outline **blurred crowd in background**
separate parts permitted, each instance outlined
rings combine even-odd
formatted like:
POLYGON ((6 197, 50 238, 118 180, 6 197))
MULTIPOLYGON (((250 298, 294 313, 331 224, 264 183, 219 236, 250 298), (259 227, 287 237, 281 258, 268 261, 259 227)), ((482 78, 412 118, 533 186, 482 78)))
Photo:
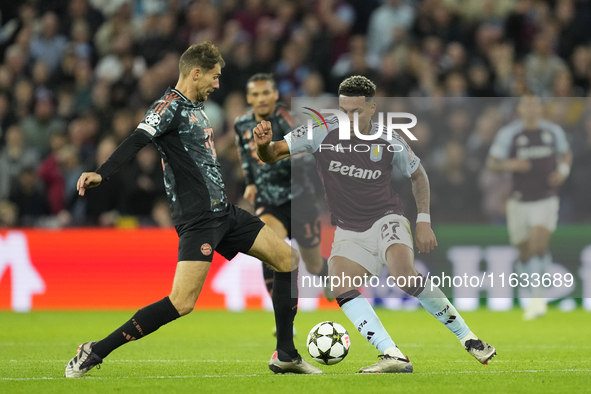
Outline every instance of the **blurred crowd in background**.
MULTIPOLYGON (((503 202, 510 190, 507 174, 490 174, 483 167, 494 134, 515 115, 492 105, 475 114, 463 105, 474 97, 516 97, 529 92, 546 98, 547 117, 564 127, 575 156, 571 176, 562 189, 561 222, 591 221, 591 108, 586 100, 591 90, 591 1, 582 0, 76 0, 26 0, 0 2, 0 226, 171 226, 158 151, 149 145, 108 182, 79 199, 75 186, 81 171, 94 171, 137 126, 151 103, 177 81, 179 56, 189 45, 209 39, 219 47, 227 64, 222 71, 220 89, 210 96, 205 108, 215 131, 215 142, 230 200, 241 204, 244 182, 235 144, 234 118, 248 110, 245 98, 246 81, 254 72, 273 72, 282 101, 289 106, 292 96, 322 97, 335 95, 340 81, 355 73, 367 76, 377 84, 379 97, 420 97, 436 99, 443 97, 435 119, 414 129, 419 140, 411 145, 425 166, 431 180, 433 216, 440 223, 503 223, 503 202)), ((414 208, 409 181, 396 183, 409 212, 414 208)))

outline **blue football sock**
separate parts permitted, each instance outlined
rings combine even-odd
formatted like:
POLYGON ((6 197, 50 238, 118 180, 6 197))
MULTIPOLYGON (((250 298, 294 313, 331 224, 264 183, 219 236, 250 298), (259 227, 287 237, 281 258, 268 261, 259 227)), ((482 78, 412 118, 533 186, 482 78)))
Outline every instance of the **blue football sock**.
POLYGON ((384 355, 387 349, 396 348, 395 344, 377 316, 374 310, 365 297, 360 294, 357 290, 352 290, 340 295, 337 299, 342 310, 362 335, 366 339, 384 355))
POLYGON ((430 280, 425 281, 425 287, 417 296, 417 298, 425 309, 442 323, 461 340, 471 332, 464 320, 453 305, 447 298, 443 292, 436 286, 431 287, 432 284, 430 280))

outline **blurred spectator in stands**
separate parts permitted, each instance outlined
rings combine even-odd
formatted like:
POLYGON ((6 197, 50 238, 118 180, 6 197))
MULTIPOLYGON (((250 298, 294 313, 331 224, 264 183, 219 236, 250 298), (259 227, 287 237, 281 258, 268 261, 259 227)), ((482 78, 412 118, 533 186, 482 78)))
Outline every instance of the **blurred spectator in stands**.
POLYGON ((162 95, 162 81, 157 80, 155 71, 150 69, 149 69, 139 78, 136 92, 132 96, 128 98, 130 106, 134 108, 151 105, 152 103, 162 95))
POLYGON ((51 214, 56 215, 64 208, 65 181, 59 166, 58 155, 59 151, 67 144, 68 140, 65 131, 59 131, 53 132, 50 138, 50 142, 51 152, 38 168, 38 173, 40 178, 44 183, 51 214))
POLYGON ((492 78, 488 67, 482 62, 478 61, 472 63, 468 69, 468 95, 472 97, 495 97, 496 93, 493 88, 492 83, 492 78))
POLYGON ((35 150, 27 146, 25 140, 22 130, 16 125, 12 125, 6 130, 5 145, 0 151, 0 200, 8 198, 13 187, 16 182, 19 173, 25 168, 35 167, 39 162, 39 156, 35 150))
POLYGON ((12 74, 8 67, 4 64, 0 64, 0 92, 7 94, 12 94, 13 81, 12 74))
POLYGON ((505 17, 514 9, 516 1, 514 0, 447 0, 446 4, 453 5, 453 9, 461 15, 462 19, 470 23, 489 20, 497 20, 505 17))
POLYGON ((132 18, 133 14, 132 2, 128 0, 116 0, 108 2, 104 2, 100 0, 93 0, 93 5, 98 8, 98 6, 104 6, 101 12, 109 18, 100 27, 94 36, 94 41, 95 47, 98 53, 99 57, 103 57, 113 53, 113 46, 115 46, 117 37, 123 34, 129 35, 135 39, 142 36, 142 31, 141 26, 133 22, 132 18))
POLYGON ((170 216, 170 210, 168 204, 168 200, 165 198, 158 198, 154 203, 152 207, 151 214, 151 222, 148 222, 148 225, 153 225, 158 227, 165 228, 173 227, 172 220, 170 216))
POLYGON ((82 22, 88 27, 91 37, 96 32, 103 22, 104 19, 102 14, 90 4, 88 0, 69 0, 67 10, 62 22, 62 34, 69 34, 73 31, 75 23, 82 22))
POLYGON ((513 72, 514 64, 514 52, 512 44, 501 42, 494 45, 488 52, 489 56, 488 60, 491 66, 491 70, 494 75, 494 86, 495 94, 499 96, 504 96, 508 95, 510 90, 515 81, 515 76, 513 72))
POLYGON ((446 96, 451 97, 468 97, 468 87, 465 75, 459 72, 451 72, 446 76, 444 81, 445 87, 446 96))
MULTIPOLYGON (((240 23, 234 20, 229 20, 223 24, 221 18, 221 10, 212 3, 205 1, 193 1, 184 13, 185 22, 179 30, 179 35, 180 41, 185 48, 205 40, 215 41, 220 37, 222 28, 228 42, 233 41, 237 32, 241 30, 240 23)), ((226 45, 220 45, 220 50, 223 55, 227 55, 227 42, 226 45)))
POLYGON ((304 36, 309 43, 308 49, 307 59, 306 59, 311 69, 317 70, 326 78, 329 76, 332 62, 331 61, 331 40, 324 30, 318 15, 312 12, 306 12, 302 17, 302 21, 299 29, 294 32, 294 34, 299 34, 304 36))
POLYGON ((76 63, 76 67, 74 72, 75 86, 75 94, 76 112, 80 113, 89 110, 92 105, 92 88, 93 78, 91 65, 83 60, 78 60, 76 63))
POLYGON ((140 77, 146 70, 146 63, 143 57, 135 54, 133 46, 134 44, 132 35, 129 31, 125 30, 115 36, 109 54, 100 59, 95 70, 95 74, 98 79, 103 79, 112 82, 119 80, 124 75, 125 71, 131 67, 132 75, 136 78, 140 77))
POLYGON ((341 55, 337 60, 331 71, 331 75, 334 80, 334 85, 337 86, 346 78, 353 75, 361 75, 365 76, 371 80, 375 80, 380 64, 380 57, 374 54, 368 53, 366 40, 364 36, 359 35, 351 37, 349 44, 349 51, 341 55))
POLYGON ((24 77, 26 73, 26 67, 28 60, 27 54, 19 44, 14 44, 6 49, 4 62, 11 74, 13 79, 17 80, 24 77))
POLYGON ((13 203, 9 201, 5 200, 0 200, 0 227, 6 227, 10 228, 12 227, 16 227, 18 223, 18 207, 13 203))
POLYGON ((461 72, 465 71, 466 67, 467 59, 467 54, 465 48, 461 43, 457 42, 450 42, 446 47, 445 52, 441 58, 440 65, 442 72, 457 71, 461 72))
POLYGON ((94 158, 97 147, 97 142, 101 139, 100 132, 100 123, 95 113, 87 112, 74 119, 69 125, 69 141, 79 150, 79 154, 83 164, 86 165, 94 158))
POLYGON ((63 121, 58 118, 55 113, 55 104, 50 92, 43 92, 36 98, 34 110, 34 115, 29 115, 20 122, 20 126, 23 131, 27 145, 35 149, 43 156, 47 155, 50 149, 49 140, 52 133, 58 130, 62 130, 66 127, 63 121))
POLYGON ((125 176, 126 189, 123 204, 123 209, 125 214, 139 217, 141 220, 150 217, 153 205, 157 198, 165 197, 166 195, 163 178, 163 173, 160 159, 160 155, 154 146, 151 143, 139 151, 136 156, 125 176))
POLYGON ((57 98, 58 102, 56 112, 58 117, 62 119, 67 122, 71 121, 75 117, 76 113, 76 106, 75 95, 73 86, 62 84, 57 90, 57 98))
POLYGON ((330 44, 331 54, 330 60, 333 64, 348 48, 348 42, 353 24, 356 17, 354 8, 347 2, 343 0, 317 0, 316 11, 319 19, 331 39, 331 46, 330 44))
POLYGON ((261 72, 268 73, 273 71, 275 58, 275 43, 273 40, 266 38, 261 38, 256 41, 254 51, 254 68, 257 72, 261 72))
POLYGON ((0 90, 0 147, 4 146, 5 137, 7 129, 10 124, 14 122, 14 118, 12 113, 10 109, 10 103, 8 94, 0 90))
POLYGON ((75 84, 75 75, 77 68, 79 59, 77 57, 75 53, 74 47, 72 45, 68 45, 66 48, 63 56, 58 70, 56 74, 55 80, 63 84, 75 84))
POLYGON ((64 188, 65 192, 65 198, 64 203, 66 207, 70 205, 72 199, 76 192, 77 186, 77 182, 84 169, 80 161, 79 152, 72 144, 67 144, 57 151, 57 161, 65 182, 64 188))
POLYGON ((451 110, 447 118, 447 134, 446 139, 452 139, 461 143, 464 144, 470 135, 472 128, 472 121, 473 123, 472 114, 466 109, 462 107, 455 109, 451 110))
POLYGON ((184 44, 180 42, 176 33, 177 25, 177 16, 173 13, 169 13, 159 16, 155 15, 149 17, 153 24, 146 33, 144 38, 140 45, 138 50, 145 60, 148 67, 152 66, 163 58, 167 53, 172 52, 182 53, 187 48, 184 44))
POLYGON ((44 217, 50 215, 50 209, 46 193, 41 184, 37 176, 37 171, 35 167, 26 167, 20 170, 15 187, 10 192, 9 200, 17 206, 19 215, 18 220, 19 226, 34 226, 44 217))
POLYGON ((470 133, 465 145, 470 158, 478 162, 478 167, 480 168, 484 167, 485 161, 491 146, 493 140, 497 132, 501 127, 502 117, 499 111, 495 106, 498 102, 495 100, 483 100, 477 104, 490 105, 476 118, 474 131, 470 133))
MULTIPOLYGON (((0 58, 2 58, 5 54, 6 47, 15 42, 18 35, 25 30, 29 30, 25 35, 30 35, 36 19, 36 10, 32 2, 22 2, 22 4, 15 5, 18 7, 18 12, 11 17, 10 15, 3 15, 3 20, 2 33, 0 33, 0 58)), ((21 40, 25 38, 22 35, 21 40)), ((28 43, 27 45, 27 51, 28 49, 28 43)))
POLYGON ((553 48, 555 44, 553 37, 548 34, 539 34, 534 38, 533 51, 527 57, 525 63, 528 85, 534 94, 541 96, 550 96, 552 93, 552 85, 555 78, 558 73, 566 69, 566 63, 559 57, 553 53, 553 48))
POLYGON ((591 68, 591 52, 588 46, 584 45, 580 45, 575 48, 571 58, 572 70, 573 84, 581 91, 586 93, 582 95, 586 95, 590 87, 590 80, 589 80, 591 68))
POLYGON ((257 26, 256 41, 264 37, 271 37, 274 41, 283 42, 289 39, 293 34, 298 24, 296 20, 297 14, 297 3, 289 0, 278 0, 276 4, 271 3, 270 5, 274 18, 264 18, 260 20, 257 26))
POLYGON ((415 13, 414 8, 403 0, 385 0, 382 5, 373 12, 369 20, 367 36, 368 48, 368 52, 374 55, 381 56, 391 49, 397 42, 396 37, 400 37, 400 30, 405 31, 410 29, 414 23, 415 13))
POLYGON ((83 20, 76 20, 72 26, 70 35, 71 39, 68 45, 70 46, 77 59, 86 61, 91 64, 96 64, 96 56, 94 48, 92 44, 92 38, 90 28, 87 22, 83 20))
POLYGON ((35 87, 35 96, 42 94, 50 94, 53 87, 50 80, 51 78, 51 71, 48 66, 44 61, 40 60, 35 63, 32 69, 32 81, 35 87))
POLYGON ((31 42, 30 54, 34 61, 41 60, 48 65, 52 72, 57 71, 59 65, 66 46, 67 38, 59 33, 59 20, 57 15, 53 12, 46 12, 41 19, 41 28, 38 34, 34 35, 31 42))
POLYGON ((582 96, 584 92, 580 90, 575 91, 575 89, 570 71, 568 69, 564 69, 556 73, 556 74, 552 83, 552 92, 551 97, 560 97, 564 98, 571 97, 578 97, 582 96))
POLYGON ((116 111, 114 114, 112 122, 112 136, 117 144, 118 145, 125 140, 133 132, 137 125, 135 121, 135 117, 133 112, 128 109, 124 108, 116 111))
POLYGON ((432 192, 432 213, 437 221, 442 221, 465 222, 472 221, 477 222, 480 215, 480 193, 477 186, 477 180, 476 173, 468 167, 465 150, 461 142, 455 141, 448 141, 445 146, 445 158, 441 167, 434 171, 430 177, 431 188, 432 192))
POLYGON ((225 57, 226 65, 222 71, 223 77, 220 84, 220 89, 212 94, 210 98, 219 103, 223 103, 227 95, 234 90, 244 90, 248 79, 255 72, 255 68, 251 42, 249 38, 243 33, 242 33, 234 44, 229 54, 225 57))
MULTIPOLYGON (((100 188, 96 188, 88 191, 83 198, 78 197, 76 190, 70 192, 74 194, 69 210, 72 216, 72 221, 74 225, 106 226, 107 227, 114 226, 118 216, 123 207, 123 198, 126 192, 126 185, 122 177, 121 172, 117 172, 110 179, 103 182, 100 188)), ((105 137, 98 145, 96 152, 96 161, 86 169, 93 171, 105 162, 112 153, 116 149, 117 145, 112 137, 105 137)))
POLYGON ((582 12, 577 18, 576 11, 576 6, 574 0, 559 0, 555 2, 555 16, 559 31, 558 40, 557 54, 563 58, 567 59, 571 57, 576 46, 582 43, 587 42, 590 37, 589 32, 589 27, 586 23, 585 19, 581 18, 582 15, 587 14, 585 18, 589 18, 588 12, 589 12, 588 4, 582 4, 582 6, 587 8, 587 12, 582 12))
POLYGON ((236 20, 240 25, 241 29, 248 34, 249 38, 256 39, 257 37, 257 27, 263 18, 267 18, 271 16, 264 3, 264 0, 246 0, 243 7, 236 12, 233 16, 232 19, 236 20))
MULTIPOLYGON (((309 47, 305 37, 299 37, 299 42, 293 39, 284 46, 281 58, 277 64, 275 73, 277 84, 277 88, 283 100, 287 102, 293 97, 302 95, 301 89, 303 82, 310 72, 309 68, 305 63, 309 47)), ((246 86, 245 82, 242 86, 246 86)))
POLYGON ((16 121, 20 121, 30 116, 33 110, 34 106, 34 88, 31 82, 27 79, 23 79, 16 83, 14 91, 14 96, 12 112, 15 114, 16 121))
POLYGON ((419 3, 417 9, 417 13, 411 31, 413 35, 421 40, 428 36, 436 36, 443 40, 444 44, 451 42, 459 42, 464 43, 470 35, 466 34, 458 20, 452 9, 446 6, 441 2, 437 0, 426 0, 419 3))
POLYGON ((334 97, 325 91, 325 84, 321 74, 318 72, 311 72, 305 79, 302 86, 303 96, 313 98, 334 97))
POLYGON ((105 129, 110 123, 113 109, 111 99, 111 87, 109 83, 105 81, 97 81, 93 86, 91 97, 92 107, 93 112, 97 114, 101 122, 101 129, 105 129))

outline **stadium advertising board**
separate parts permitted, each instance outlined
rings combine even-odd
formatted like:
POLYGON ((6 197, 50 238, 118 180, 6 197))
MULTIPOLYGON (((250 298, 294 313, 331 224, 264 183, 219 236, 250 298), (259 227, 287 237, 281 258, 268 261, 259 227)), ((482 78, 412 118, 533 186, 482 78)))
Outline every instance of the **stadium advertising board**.
MULTIPOLYGON (((177 236, 174 230, 147 229, 133 230, 74 229, 57 231, 45 230, 8 230, 0 233, 0 309, 24 312, 31 310, 87 310, 134 309, 159 299, 170 292, 176 261, 177 236), (89 279, 90 287, 81 285, 83 279, 89 279)), ((450 277, 484 277, 484 281, 479 284, 467 282, 468 286, 442 285, 444 292, 453 299, 460 309, 476 309, 481 299, 490 309, 510 309, 516 297, 526 295, 508 281, 516 251, 507 245, 506 229, 499 227, 444 226, 436 229, 439 245, 430 255, 417 255, 417 265, 420 271, 431 276, 450 277), (506 274, 504 288, 496 276, 492 284, 488 276, 494 266, 498 275, 500 266, 506 274)), ((247 309, 271 309, 272 305, 263 283, 259 261, 241 254, 229 262, 216 254, 209 275, 197 304, 200 309, 226 309, 236 311, 247 309)), ((561 302, 567 308, 573 300, 583 298, 584 309, 591 310, 591 244, 587 236, 591 229, 583 225, 558 228, 552 243, 553 257, 552 274, 573 274, 573 285, 549 286, 548 296, 561 302)), ((415 299, 408 299, 395 287, 368 287, 364 289, 365 294, 389 308, 414 308, 415 299)), ((321 297, 321 289, 303 289, 300 309, 336 308, 336 303, 329 303, 321 297)), ((323 227, 323 254, 329 253, 334 229, 323 227)), ((300 281, 308 274, 302 267, 300 281)))

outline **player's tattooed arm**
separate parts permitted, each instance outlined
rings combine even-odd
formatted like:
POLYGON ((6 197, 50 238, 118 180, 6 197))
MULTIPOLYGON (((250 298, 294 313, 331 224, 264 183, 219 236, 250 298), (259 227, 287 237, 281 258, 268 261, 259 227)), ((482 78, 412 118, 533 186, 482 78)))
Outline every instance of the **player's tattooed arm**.
POLYGON ((424 168, 420 163, 419 166, 411 176, 412 186, 412 190, 417 206, 417 213, 429 213, 430 201, 430 197, 429 182, 428 177, 424 168))
POLYGON ((272 142, 271 140, 273 135, 270 122, 264 120, 256 126, 253 130, 255 141, 257 145, 257 154, 262 161, 266 163, 272 163, 290 156, 289 148, 285 140, 272 142))
MULTIPOLYGON (((412 186, 412 190, 417 206, 417 212, 429 214, 430 198, 429 182, 428 177, 422 165, 419 164, 419 166, 411 176, 412 186)), ((431 227, 430 223, 421 221, 417 223, 415 234, 415 243, 420 253, 428 253, 437 246, 437 241, 431 227)))

